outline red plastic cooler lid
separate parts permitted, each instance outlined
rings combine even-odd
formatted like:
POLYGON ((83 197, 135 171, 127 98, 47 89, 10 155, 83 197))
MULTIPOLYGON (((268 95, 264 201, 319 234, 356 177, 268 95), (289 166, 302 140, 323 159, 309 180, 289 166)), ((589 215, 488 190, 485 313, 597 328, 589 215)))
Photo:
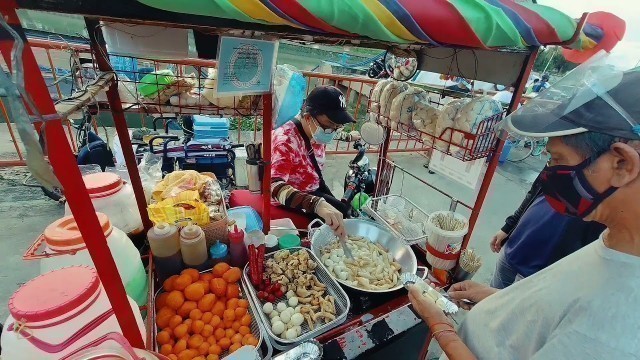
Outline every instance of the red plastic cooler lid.
POLYGON ((99 173, 95 173, 84 175, 83 178, 86 188, 91 197, 100 197, 109 195, 115 193, 123 187, 124 183, 120 176, 114 173, 106 172, 99 173))
POLYGON ((87 266, 73 266, 43 274, 31 280, 18 289, 9 300, 9 310, 13 318, 17 321, 25 321, 29 323, 47 321, 64 315, 77 309, 83 304, 92 298, 100 288, 100 281, 95 269, 87 266))

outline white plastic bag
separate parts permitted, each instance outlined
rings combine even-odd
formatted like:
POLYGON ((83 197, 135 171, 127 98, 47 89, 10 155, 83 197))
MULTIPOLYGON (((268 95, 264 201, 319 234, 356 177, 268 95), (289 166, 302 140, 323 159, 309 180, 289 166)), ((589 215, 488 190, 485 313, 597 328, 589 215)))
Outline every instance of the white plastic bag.
POLYGON ((425 91, 419 88, 413 87, 408 87, 408 89, 397 96, 393 99, 390 111, 390 117, 392 124, 396 123, 400 123, 407 126, 412 125, 412 117, 416 107, 417 102, 427 100, 427 95, 425 91))
POLYGON ((371 102, 375 103, 379 103, 382 93, 386 86, 392 83, 394 81, 391 79, 385 79, 378 82, 372 91, 371 96, 371 102))
POLYGON ((412 121, 415 128, 425 133, 422 137, 424 143, 430 146, 433 142, 433 136, 435 136, 436 129, 436 125, 440 116, 441 111, 430 105, 428 99, 424 99, 416 102, 414 111, 412 115, 412 121))
MULTIPOLYGON (((380 114, 385 118, 385 122, 389 118, 391 110, 391 106, 394 99, 401 93, 408 89, 408 85, 403 82, 392 81, 390 84, 385 87, 382 93, 380 100, 380 114)), ((388 123, 384 125, 389 125, 388 123)))
POLYGON ((481 97, 475 98, 466 104, 457 112, 454 125, 456 129, 475 134, 481 122, 486 119, 503 111, 501 104, 498 101, 494 100, 490 97, 486 96, 487 97, 481 97))
POLYGON ((467 98, 463 98, 454 100, 448 103, 442 111, 438 119, 435 130, 435 137, 441 137, 447 141, 436 141, 436 147, 438 150, 445 151, 449 150, 449 142, 453 143, 460 144, 463 139, 462 134, 458 133, 452 132, 450 128, 454 128, 455 120, 459 110, 471 100, 467 98))

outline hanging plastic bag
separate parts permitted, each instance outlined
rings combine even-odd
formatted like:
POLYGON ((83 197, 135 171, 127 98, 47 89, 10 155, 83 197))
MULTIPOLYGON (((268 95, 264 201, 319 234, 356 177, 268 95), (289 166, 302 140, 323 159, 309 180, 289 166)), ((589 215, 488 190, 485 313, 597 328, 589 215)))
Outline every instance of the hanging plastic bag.
POLYGON ((277 65, 273 81, 273 119, 274 129, 277 128, 293 118, 298 114, 304 101, 307 85, 303 75, 297 68, 291 65, 277 65))
POLYGON ((428 99, 424 99, 416 102, 414 111, 412 115, 413 126, 424 133, 422 137, 423 141, 426 145, 433 145, 433 138, 435 135, 437 122, 440 116, 441 111, 430 105, 428 99))
POLYGON ((390 111, 390 118, 394 126, 396 122, 408 126, 413 126, 412 117, 416 108, 416 104, 420 101, 427 100, 427 95, 425 91, 419 88, 413 87, 409 87, 407 90, 401 93, 393 99, 390 111))
POLYGON ((435 137, 440 137, 447 141, 436 141, 436 147, 438 150, 445 151, 449 150, 449 143, 459 143, 461 139, 461 134, 454 132, 450 129, 454 128, 454 123, 457 115, 461 108, 469 102, 472 101, 468 98, 461 98, 449 102, 442 111, 438 119, 435 130, 435 137))
MULTIPOLYGON (((398 95, 408 89, 408 85, 405 83, 396 81, 392 81, 390 84, 385 87, 381 95, 380 102, 380 113, 384 118, 383 122, 388 121, 390 115, 392 102, 398 95)), ((389 125, 388 123, 383 125, 389 125)))

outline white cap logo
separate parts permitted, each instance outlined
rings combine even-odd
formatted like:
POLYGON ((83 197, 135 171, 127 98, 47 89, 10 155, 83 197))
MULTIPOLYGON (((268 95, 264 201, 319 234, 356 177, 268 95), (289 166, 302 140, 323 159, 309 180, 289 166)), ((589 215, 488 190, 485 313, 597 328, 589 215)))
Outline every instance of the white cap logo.
POLYGON ((339 98, 341 105, 342 108, 345 109, 346 109, 346 100, 344 95, 340 95, 339 98))

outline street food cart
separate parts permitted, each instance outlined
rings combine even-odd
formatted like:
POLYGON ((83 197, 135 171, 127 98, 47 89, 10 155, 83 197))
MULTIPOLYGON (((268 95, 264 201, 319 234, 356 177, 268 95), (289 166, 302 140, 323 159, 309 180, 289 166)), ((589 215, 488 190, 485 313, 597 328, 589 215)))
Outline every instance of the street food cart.
MULTIPOLYGON (((24 42, 21 55, 26 91, 37 112, 33 121, 38 128, 45 122, 48 159, 64 190, 66 198, 91 255, 123 333, 132 346, 143 349, 146 343, 139 334, 123 288, 68 141, 59 111, 54 105, 33 53, 36 48, 51 50, 62 48, 89 55, 98 72, 115 74, 102 31, 110 24, 149 25, 164 28, 191 29, 201 37, 197 43, 198 51, 206 49, 202 41, 215 51, 219 35, 245 38, 373 48, 392 51, 397 49, 414 54, 418 69, 512 86, 516 89, 506 113, 513 111, 519 104, 540 45, 559 45, 578 51, 595 47, 597 43, 582 30, 588 22, 587 14, 576 20, 548 7, 530 3, 502 0, 461 2, 419 1, 231 1, 191 2, 152 0, 99 2, 95 0, 67 1, 8 0, 0 4, 0 12, 24 42), (71 44, 53 40, 27 39, 16 12, 19 8, 80 15, 84 16, 89 38, 86 44, 71 44)), ((468 230, 461 245, 462 250, 467 247, 480 213, 504 143, 494 135, 491 126, 502 117, 502 113, 487 120, 474 132, 451 129, 448 136, 422 134, 416 130, 378 117, 374 120, 384 126, 385 140, 378 148, 378 173, 376 197, 389 194, 394 172, 408 172, 390 159, 390 154, 397 152, 427 152, 438 142, 446 144, 440 151, 463 162, 489 161, 473 204, 468 204, 420 179, 425 186, 431 187, 450 200, 452 212, 460 205, 469 209, 468 230), (464 142, 454 142, 452 132, 464 137, 464 142)), ((128 103, 119 95, 118 86, 127 81, 112 75, 101 84, 106 89, 106 100, 99 101, 100 108, 112 114, 145 230, 152 227, 125 117, 126 113, 171 115, 190 114, 222 114, 227 110, 239 114, 246 121, 262 121, 262 143, 264 147, 264 175, 262 179, 262 220, 267 234, 270 224, 270 177, 272 96, 270 92, 251 96, 241 105, 240 97, 228 110, 220 106, 200 104, 128 103)), ((350 305, 345 322, 315 338, 323 347, 325 358, 354 358, 387 343, 420 322, 409 306, 407 295, 401 291, 378 294, 347 291, 350 305)), ((338 84, 347 88, 346 97, 355 100, 355 117, 370 111, 369 93, 377 80, 317 73, 305 73, 308 84, 338 84)), ((136 61, 145 61, 157 71, 173 65, 176 78, 188 78, 187 68, 200 72, 217 66, 214 51, 212 55, 205 58, 175 58, 123 56, 136 61)), ((151 256, 149 262, 149 295, 146 348, 155 349, 153 306, 157 288, 151 256)), ((12 49, 16 40, 3 28, 0 47, 6 65, 12 66, 12 49)), ((419 263, 426 265, 424 248, 412 246, 419 263)), ((335 147, 332 153, 349 153, 348 149, 335 147)), ((130 82, 140 85, 134 73, 130 82)), ((265 337, 263 348, 271 347, 265 337)), ((262 353, 271 356, 271 349, 262 353)))

